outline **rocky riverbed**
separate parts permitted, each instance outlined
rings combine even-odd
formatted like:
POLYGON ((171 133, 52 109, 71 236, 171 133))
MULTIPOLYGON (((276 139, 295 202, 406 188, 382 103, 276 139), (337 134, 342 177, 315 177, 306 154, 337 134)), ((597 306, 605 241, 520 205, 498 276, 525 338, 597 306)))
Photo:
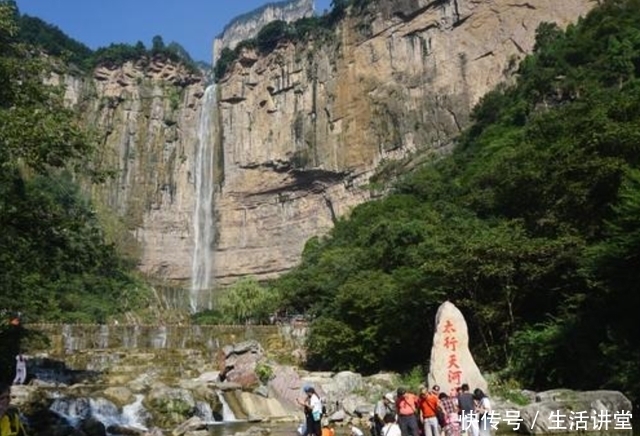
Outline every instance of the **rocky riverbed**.
MULTIPOLYGON (((41 356, 31 356, 29 367, 32 378, 26 386, 13 386, 12 395, 29 420, 34 435, 63 436, 101 436, 107 434, 201 436, 211 434, 226 436, 231 432, 247 431, 254 436, 263 436, 271 431, 292 434, 303 417, 294 400, 302 395, 301 388, 305 383, 312 383, 327 403, 329 419, 339 427, 354 425, 365 428, 375 403, 385 393, 394 392, 401 382, 396 375, 388 373, 365 377, 354 372, 307 372, 290 365, 284 365, 271 360, 258 341, 246 341, 225 347, 214 360, 192 350, 168 350, 164 353, 132 351, 118 353, 93 351, 84 356, 85 368, 69 368, 61 362, 41 356)), ((627 430, 630 423, 631 403, 622 393, 610 391, 576 392, 565 389, 538 393, 524 391, 518 393, 520 399, 528 399, 528 404, 516 404, 492 395, 495 413, 501 431, 513 431, 519 422, 518 432, 534 434, 564 432, 562 426, 583 431, 597 430, 605 424, 611 430, 627 430)))

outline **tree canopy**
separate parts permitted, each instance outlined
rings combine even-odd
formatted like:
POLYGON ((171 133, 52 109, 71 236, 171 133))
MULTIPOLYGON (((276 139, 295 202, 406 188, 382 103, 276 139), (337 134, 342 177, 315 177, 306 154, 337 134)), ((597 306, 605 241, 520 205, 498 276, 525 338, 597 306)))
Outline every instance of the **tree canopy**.
POLYGON ((194 61, 185 48, 176 42, 165 44, 161 35, 155 35, 151 41, 151 48, 147 49, 144 43, 139 40, 136 44, 120 43, 113 43, 108 46, 92 50, 84 44, 70 37, 57 27, 39 18, 20 13, 14 1, 6 1, 4 2, 14 10, 14 22, 17 27, 16 40, 38 49, 49 55, 55 56, 67 63, 84 70, 90 70, 104 64, 111 65, 119 65, 128 61, 135 61, 152 57, 161 58, 180 63, 194 73, 200 73, 202 69, 207 69, 211 66, 194 61))
POLYGON ((311 318, 308 355, 311 368, 360 371, 403 370, 428 362, 436 308, 446 299, 459 306, 469 322, 472 348, 483 369, 517 379, 525 386, 537 389, 556 387, 620 389, 635 399, 640 389, 640 325, 635 318, 640 311, 640 132, 640 0, 606 0, 584 18, 564 31, 549 23, 538 28, 535 52, 521 61, 514 85, 502 86, 485 96, 473 111, 473 123, 459 139, 454 153, 419 167, 396 181, 389 197, 355 207, 349 217, 340 219, 328 236, 307 241, 300 266, 270 284, 281 310, 305 313, 311 318))
POLYGON ((0 274, 0 309, 9 313, 22 312, 29 320, 104 321, 109 316, 140 307, 145 294, 137 280, 130 273, 130 265, 116 253, 114 247, 106 243, 90 197, 81 187, 81 181, 97 182, 105 173, 93 163, 95 144, 92 137, 80 124, 75 113, 64 106, 61 90, 44 84, 50 65, 21 40, 14 2, 0 2, 0 169, 0 260, 2 267, 0 274))

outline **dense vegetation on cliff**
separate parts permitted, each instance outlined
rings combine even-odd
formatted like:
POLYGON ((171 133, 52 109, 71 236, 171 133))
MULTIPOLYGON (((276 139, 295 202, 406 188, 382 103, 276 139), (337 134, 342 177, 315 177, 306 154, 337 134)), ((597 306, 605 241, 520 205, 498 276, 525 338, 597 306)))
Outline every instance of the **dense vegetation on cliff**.
POLYGON ((22 312, 23 319, 34 321, 105 321, 108 316, 141 307, 145 295, 136 279, 129 273, 130 267, 105 240, 100 223, 89 197, 78 183, 98 183, 109 174, 97 167, 92 158, 95 150, 92 136, 79 125, 73 112, 64 106, 60 90, 43 84, 49 65, 20 40, 17 12, 11 2, 0 2, 0 182, 0 290, 0 331, 8 313, 22 312))
MULTIPOLYGON (((273 21, 261 28, 255 38, 242 41, 233 49, 226 47, 221 51, 219 59, 215 60, 214 71, 214 79, 217 81, 221 79, 228 73, 229 69, 239 58, 243 50, 250 49, 255 49, 262 55, 268 54, 275 49, 280 42, 287 41, 308 43, 310 40, 323 41, 334 35, 336 25, 344 16, 350 5, 353 13, 360 13, 365 6, 373 0, 331 0, 331 10, 322 15, 302 18, 290 23, 280 20, 273 21)), ((233 21, 246 18, 242 16, 233 21)), ((256 14, 255 10, 251 15, 256 14)))
POLYGON ((14 1, 6 1, 5 3, 14 8, 14 17, 17 27, 17 40, 22 42, 60 59, 67 63, 83 70, 91 70, 102 65, 120 65, 128 61, 139 61, 150 58, 163 59, 182 64, 192 72, 198 74, 203 70, 208 70, 210 66, 203 63, 195 62, 184 48, 177 42, 165 44, 162 37, 158 35, 154 36, 151 42, 151 47, 147 48, 143 42, 139 41, 134 45, 123 43, 115 43, 93 50, 82 43, 68 36, 57 27, 44 21, 39 18, 19 13, 14 1))
POLYGON ((469 321, 473 349, 484 371, 499 371, 529 387, 618 388, 631 395, 640 393, 640 323, 636 322, 640 307, 640 51, 640 0, 608 0, 565 32, 548 23, 539 27, 535 52, 521 63, 515 85, 498 88, 485 97, 473 112, 474 123, 461 138, 453 155, 419 168, 398 181, 389 197, 357 207, 348 219, 340 220, 328 237, 309 240, 300 266, 271 285, 282 297, 281 308, 312 314, 309 355, 311 367, 368 371, 407 368, 427 362, 435 310, 447 298, 459 306, 469 321))

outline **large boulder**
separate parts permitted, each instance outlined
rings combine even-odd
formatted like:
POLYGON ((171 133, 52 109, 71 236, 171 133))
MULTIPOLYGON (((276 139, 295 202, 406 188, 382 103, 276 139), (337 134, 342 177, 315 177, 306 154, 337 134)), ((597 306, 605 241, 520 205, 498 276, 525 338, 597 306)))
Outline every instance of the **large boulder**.
POLYGON ((195 414, 196 403, 192 392, 181 388, 172 388, 157 383, 152 389, 144 400, 143 403, 152 416, 153 422, 163 428, 168 428, 182 423, 195 414))
POLYGON ((452 393, 463 383, 467 383, 472 390, 479 388, 487 393, 487 383, 481 374, 469 350, 468 328, 464 317, 458 308, 447 300, 439 308, 436 315, 436 328, 434 334, 428 379, 429 385, 439 384, 441 388, 441 392, 452 393))
POLYGON ((259 342, 251 340, 236 344, 223 347, 224 359, 224 365, 223 369, 224 379, 220 381, 236 383, 247 389, 256 386, 260 384, 260 378, 256 372, 256 368, 259 361, 263 360, 264 356, 264 351, 259 342))
POLYGON ((126 387, 118 386, 111 387, 107 387, 103 392, 103 396, 121 408, 122 407, 133 402, 135 398, 131 390, 126 387))
POLYGON ((79 428, 86 436, 107 436, 105 425, 96 418, 94 416, 89 418, 81 421, 79 428))
POLYGON ((293 366, 274 365, 273 378, 268 382, 269 386, 279 400, 280 399, 284 406, 293 411, 300 411, 300 407, 296 404, 296 399, 303 396, 302 390, 303 382, 297 370, 293 366))
POLYGON ((107 431, 111 434, 114 434, 124 436, 147 436, 150 434, 144 430, 137 428, 119 425, 118 424, 114 424, 107 427, 107 431))
POLYGON ((182 436, 188 433, 202 430, 206 430, 206 425, 201 418, 195 416, 190 418, 186 421, 181 424, 172 431, 171 436, 182 436))
POLYGON ((243 392, 237 391, 235 395, 246 414, 249 421, 276 420, 286 420, 291 418, 292 414, 288 409, 284 407, 280 401, 273 397, 266 397, 248 392, 243 392))

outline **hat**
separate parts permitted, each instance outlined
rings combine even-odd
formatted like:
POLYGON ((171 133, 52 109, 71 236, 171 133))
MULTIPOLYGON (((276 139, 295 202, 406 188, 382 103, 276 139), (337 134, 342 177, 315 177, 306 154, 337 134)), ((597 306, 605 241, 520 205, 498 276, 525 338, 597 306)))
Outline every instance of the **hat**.
POLYGON ((392 394, 390 393, 386 393, 384 396, 384 398, 391 402, 395 401, 394 400, 394 398, 392 394))
POLYGON ((307 393, 312 389, 312 385, 308 384, 303 385, 303 388, 302 388, 305 393, 307 393))

